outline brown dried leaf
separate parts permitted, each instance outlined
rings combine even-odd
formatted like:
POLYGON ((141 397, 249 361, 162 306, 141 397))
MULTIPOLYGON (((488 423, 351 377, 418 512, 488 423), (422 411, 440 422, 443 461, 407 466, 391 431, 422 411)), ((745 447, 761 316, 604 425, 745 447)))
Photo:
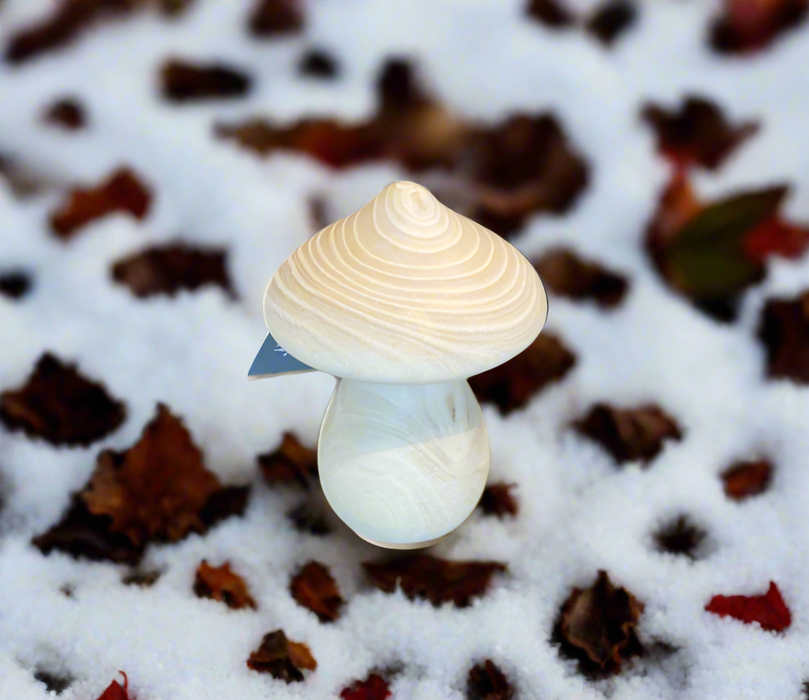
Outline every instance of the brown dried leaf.
POLYGON ((766 348, 767 376, 773 379, 788 379, 800 384, 809 384, 809 289, 793 298, 769 299, 762 312, 757 336, 766 348))
POLYGON ((249 94, 252 82, 250 76, 238 69, 221 63, 195 64, 182 60, 173 58, 164 62, 160 75, 163 98, 171 102, 180 103, 214 99, 231 99, 244 97, 249 94))
POLYGON ((284 680, 288 683, 304 681, 304 677, 301 669, 310 670, 316 670, 317 663, 306 645, 288 640, 283 630, 280 629, 265 635, 258 649, 251 653, 246 665, 252 670, 273 674, 275 678, 284 680))
POLYGON ((511 700, 515 694, 515 690, 509 683, 506 677, 497 665, 487 658, 482 664, 473 665, 468 674, 466 694, 468 700, 511 700))
POLYGON ((793 30, 804 22, 809 11, 809 0, 724 0, 722 14, 715 19, 711 27, 710 44, 715 51, 726 54, 748 54, 765 48, 781 34, 793 30))
POLYGON ((530 0, 526 9, 527 15, 549 27, 560 29, 568 27, 576 23, 576 18, 568 11, 563 3, 558 0, 530 0))
POLYGON ((297 33, 304 28, 304 16, 299 0, 256 0, 256 4, 249 18, 249 30, 253 36, 263 38, 284 34, 297 33))
POLYGON ((362 563, 363 568, 374 586, 387 593, 394 593, 399 586, 408 598, 417 598, 429 600, 435 606, 452 601, 457 607, 467 607, 473 598, 483 595, 488 587, 492 576, 496 571, 506 571, 506 565, 496 561, 448 561, 428 555, 404 555, 382 563, 362 563))
POLYGON ((127 168, 121 168, 116 171, 105 181, 97 187, 88 189, 77 188, 72 191, 62 207, 53 213, 50 218, 52 229, 62 239, 68 239, 84 226, 95 220, 117 212, 127 213, 139 220, 143 219, 149 210, 152 197, 150 192, 141 182, 135 173, 127 168))
POLYGON ((704 542, 707 535, 705 531, 691 522, 686 516, 680 515, 675 519, 663 525, 653 536, 656 546, 660 551, 672 554, 685 556, 692 560, 698 559, 700 545, 704 542))
POLYGON ((657 135, 658 151, 672 162, 677 167, 682 168, 698 164, 710 170, 716 170, 740 144, 758 132, 760 126, 759 122, 750 120, 734 125, 728 122, 721 108, 713 101, 694 95, 689 95, 678 110, 670 111, 658 105, 650 103, 641 110, 642 119, 652 127, 657 135))
POLYGON ((56 101, 47 108, 43 116, 44 122, 72 131, 80 130, 86 126, 87 122, 86 114, 84 108, 77 98, 73 97, 64 97, 56 101))
POLYGON ((226 262, 227 252, 221 249, 203 249, 180 243, 176 243, 160 246, 152 246, 124 258, 113 264, 111 274, 115 281, 128 287, 136 297, 143 298, 163 294, 171 296, 182 290, 196 290, 207 285, 216 285, 222 288, 232 299, 235 295, 228 275, 226 262))
POLYGON ((311 481, 317 478, 317 450, 304 447, 293 432, 284 432, 280 446, 276 450, 258 456, 257 460, 266 481, 270 484, 296 484, 309 491, 311 481))
POLYGON ((619 36, 637 21, 637 9, 634 3, 627 0, 610 0, 597 8, 584 25, 586 30, 605 45, 611 46, 619 36))
POLYGON ((158 581, 162 574, 162 571, 155 569, 156 570, 142 571, 136 571, 126 575, 122 580, 122 584, 130 586, 134 585, 144 588, 148 588, 153 586, 158 581))
POLYGON ((581 671, 590 674, 619 672, 622 661, 643 651, 635 631, 644 606, 625 588, 615 588, 605 571, 601 570, 594 585, 586 589, 574 589, 562 607, 556 633, 561 641, 560 652, 566 656, 579 659, 581 671))
POLYGON ((317 536, 324 536, 331 533, 331 529, 323 513, 304 501, 287 513, 287 516, 298 531, 311 534, 317 536))
POLYGON ((495 515, 499 518, 503 518, 506 515, 516 516, 518 509, 518 504, 509 491, 517 485, 514 484, 497 483, 487 485, 482 494, 479 505, 487 515, 495 515))
POLYGON ((328 80, 337 77, 339 70, 338 64, 335 58, 325 50, 315 48, 308 51, 302 56, 298 66, 298 71, 302 76, 313 78, 328 80))
POLYGON ((662 451, 665 440, 681 440, 682 434, 675 420, 654 405, 646 405, 629 409, 618 409, 602 402, 592 407, 588 414, 574 424, 575 429, 581 434, 599 443, 620 464, 633 461, 640 461, 644 467, 662 451))
POLYGON ((59 695, 71 685, 74 680, 74 678, 68 674, 54 673, 45 669, 37 669, 33 675, 36 680, 44 684, 48 693, 52 693, 59 695))
POLYGON ((15 390, 9 390, 0 394, 0 420, 8 430, 21 430, 31 437, 41 438, 55 445, 87 445, 112 433, 123 423, 126 413, 124 404, 112 398, 101 383, 87 379, 78 372, 75 365, 64 363, 52 354, 46 351, 40 358, 25 385, 15 390))
POLYGON ((480 402, 494 404, 498 407, 500 414, 505 416, 527 405, 533 396, 550 383, 562 379, 575 364, 575 357, 555 335, 543 333, 524 351, 505 363, 490 370, 469 378, 469 383, 480 402))
POLYGON ((328 569, 317 561, 308 561, 290 581, 290 593, 297 603, 315 613, 321 622, 333 622, 340 616, 340 609, 345 602, 340 595, 335 582, 328 569))
POLYGON ((624 298, 628 285, 627 280, 622 276, 612 272, 596 263, 590 262, 579 257, 573 250, 559 247, 549 250, 533 265, 547 287, 555 294, 577 300, 592 300, 604 308, 613 308, 619 305, 624 298))
POLYGON ((724 490, 726 495, 733 500, 740 501, 765 492, 769 487, 772 480, 773 465, 767 460, 754 460, 734 463, 720 475, 724 485, 724 490))
POLYGON ((197 569, 194 587, 194 592, 198 597, 209 598, 225 603, 230 609, 240 609, 246 607, 256 609, 256 603, 250 594, 246 583, 243 578, 231 570, 229 562, 226 562, 219 567, 211 567, 204 558, 197 569))
POLYGON ((137 546, 151 540, 179 541, 191 532, 202 532, 206 528, 199 514, 210 498, 220 487, 217 477, 205 468, 202 454, 193 442, 190 434, 179 419, 163 404, 158 404, 157 415, 145 428, 140 439, 132 448, 120 454, 106 449, 99 455, 96 469, 81 497, 91 513, 111 517, 110 531, 123 533, 137 546))
POLYGON ((9 270, 7 271, 0 271, 0 295, 16 300, 24 297, 30 291, 32 284, 31 276, 22 270, 9 270))

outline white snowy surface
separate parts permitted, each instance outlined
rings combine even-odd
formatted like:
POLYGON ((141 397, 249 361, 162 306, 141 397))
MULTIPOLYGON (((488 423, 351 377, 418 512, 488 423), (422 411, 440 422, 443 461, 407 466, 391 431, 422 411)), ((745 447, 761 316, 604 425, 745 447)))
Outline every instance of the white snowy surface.
MULTIPOLYGON (((764 301, 809 287, 809 260, 771 262, 766 281, 746 294, 739 322, 719 326, 666 289, 643 255, 640 236, 668 173, 637 113, 648 99, 674 107, 687 92, 715 99, 733 120, 760 119, 764 126, 715 173, 700 173, 696 187, 705 197, 777 181, 794 183, 785 211, 793 220, 809 222, 809 27, 783 35, 768 51, 746 59, 718 58, 704 41, 717 2, 657 0, 642 4, 639 21, 609 51, 581 31, 554 32, 523 17, 523 0, 310 0, 303 35, 260 42, 245 39, 244 22, 253 0, 198 0, 179 22, 145 14, 89 32, 73 45, 16 68, 0 64, 0 150, 57 175, 65 184, 98 181, 126 162, 155 189, 153 208, 143 222, 116 215, 93 223, 65 245, 48 231, 47 219, 61 192, 19 202, 0 184, 0 265, 29 267, 35 276, 33 293, 17 304, 0 296, 0 390, 21 385, 45 349, 73 362, 128 405, 127 420, 119 430, 88 448, 58 448, 0 427, 0 474, 6 494, 0 536, 0 700, 43 700, 48 694, 31 672, 38 664, 76 677, 62 700, 94 700, 123 668, 136 700, 234 700, 336 697, 342 687, 381 664, 404 664, 392 687, 394 699, 462 699, 469 665, 489 656, 503 669, 523 699, 797 700, 809 672, 809 389, 765 379, 755 328, 764 301), (548 326, 578 355, 575 369, 507 419, 485 405, 492 460, 490 481, 516 482, 522 512, 513 521, 475 515, 431 553, 452 559, 498 559, 510 567, 470 609, 439 608, 366 589, 359 562, 376 558, 379 551, 340 527, 326 539, 297 534, 283 516, 297 497, 261 486, 254 457, 276 446, 287 429, 312 446, 335 380, 319 372, 249 383, 245 374, 265 335, 260 302, 267 280, 283 259, 312 233, 306 198, 325 192, 333 219, 346 215, 405 172, 378 164, 335 174, 302 157, 282 154, 264 160, 211 137, 215 119, 263 115, 281 123, 316 114, 358 121, 374 110, 373 76, 390 55, 412 56, 432 92, 464 116, 493 122, 514 111, 554 111, 592 169, 592 182, 569 216, 534 216, 514 243, 529 257, 561 241, 629 276, 632 286, 624 304, 608 315, 590 304, 552 298, 548 326), (149 589, 121 585, 122 566, 41 554, 29 541, 59 519, 72 493, 86 482, 100 448, 129 448, 159 401, 183 417, 212 470, 226 483, 255 483, 247 514, 173 546, 149 546, 143 568, 165 567, 163 577, 149 589), (589 683, 548 642, 555 615, 573 586, 590 586, 599 567, 646 604, 638 634, 679 648, 663 662, 636 661, 609 682, 589 683), (218 288, 141 301, 109 280, 110 263, 146 245, 178 238, 225 247, 240 302, 230 302, 218 288), (649 470, 632 464, 618 471, 607 454, 566 427, 599 399, 626 407, 651 400, 677 419, 686 437, 667 446, 649 470), (158 99, 157 67, 170 54, 243 66, 257 81, 248 99, 177 108, 158 99), (793 614, 792 625, 780 636, 703 611, 713 594, 762 594, 774 580, 793 614), (247 669, 245 661, 265 633, 278 628, 310 647, 319 667, 302 683, 290 685, 247 669), (337 623, 324 626, 286 591, 291 570, 311 557, 329 566, 348 605, 337 623), (235 611, 192 594, 194 570, 203 557, 216 564, 227 559, 248 582, 259 610, 235 611), (653 551, 649 535, 661 522, 683 511, 708 531, 710 555, 694 563, 653 551), (734 461, 763 453, 776 465, 774 485, 765 495, 740 504, 725 499, 717 473, 734 461), (41 110, 56 97, 73 93, 87 106, 91 124, 85 131, 67 135, 40 123, 41 110), (312 44, 336 54, 343 70, 335 82, 302 81, 294 70, 299 55, 312 44), (65 583, 75 587, 72 599, 59 592, 65 583)), ((0 43, 53 6, 47 0, 5 0, 0 9, 0 43)))

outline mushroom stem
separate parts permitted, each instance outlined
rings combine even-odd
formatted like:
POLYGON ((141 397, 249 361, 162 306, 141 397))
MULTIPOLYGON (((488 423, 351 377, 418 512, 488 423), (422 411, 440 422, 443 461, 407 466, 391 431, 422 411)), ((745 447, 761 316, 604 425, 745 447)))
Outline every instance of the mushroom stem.
POLYGON ((466 379, 430 384, 386 384, 339 378, 324 416, 318 442, 318 462, 320 479, 325 496, 338 516, 362 538, 379 546, 394 549, 411 549, 429 546, 441 540, 463 523, 475 507, 484 489, 489 467, 488 437, 480 406, 466 379))

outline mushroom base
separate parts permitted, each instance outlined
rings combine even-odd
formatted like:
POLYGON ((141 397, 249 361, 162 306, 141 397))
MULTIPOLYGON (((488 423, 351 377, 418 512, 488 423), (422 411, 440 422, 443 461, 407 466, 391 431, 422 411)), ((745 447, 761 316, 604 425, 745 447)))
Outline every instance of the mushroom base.
POLYGON ((320 480, 325 495, 336 514, 363 539, 379 546, 394 549, 413 549, 432 545, 444 538, 464 522, 476 506, 484 489, 489 467, 488 437, 480 406, 466 379, 434 384, 414 385, 381 384, 339 378, 322 423, 318 444, 318 464, 320 480))

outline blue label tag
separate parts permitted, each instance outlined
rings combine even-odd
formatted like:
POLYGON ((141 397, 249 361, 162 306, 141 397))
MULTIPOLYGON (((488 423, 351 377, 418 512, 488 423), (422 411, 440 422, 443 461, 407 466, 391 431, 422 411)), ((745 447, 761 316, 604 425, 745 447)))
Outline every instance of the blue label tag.
POLYGON ((248 379, 256 379, 286 374, 308 372, 317 370, 301 362, 287 353, 275 340, 269 332, 252 364, 248 373, 248 379))

